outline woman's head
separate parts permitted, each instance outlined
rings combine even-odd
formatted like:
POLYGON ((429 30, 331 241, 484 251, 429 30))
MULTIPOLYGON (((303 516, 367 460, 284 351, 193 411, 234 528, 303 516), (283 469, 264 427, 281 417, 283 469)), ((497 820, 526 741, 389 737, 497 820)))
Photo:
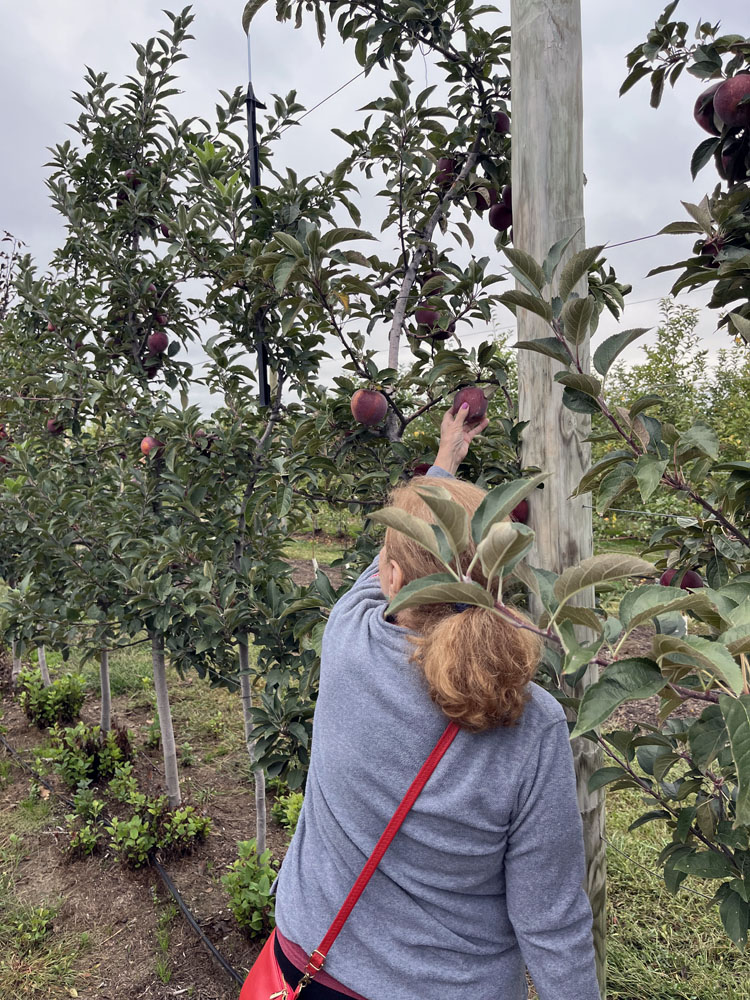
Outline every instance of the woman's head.
MULTIPOLYGON (((513 625, 491 610, 474 607, 458 612, 454 604, 435 604, 408 608, 398 614, 398 624, 414 631, 410 639, 415 648, 412 659, 422 670, 434 701, 446 715, 468 729, 479 731, 498 725, 509 725, 518 720, 528 696, 527 686, 535 671, 541 655, 541 641, 531 632, 513 625)), ((446 571, 441 563, 428 551, 394 529, 388 528, 380 558, 380 580, 384 593, 391 598, 403 586, 420 577, 446 571)), ((390 504, 433 524, 434 516, 417 492, 421 485, 440 485, 472 516, 486 495, 479 487, 453 478, 427 479, 419 477, 393 490, 390 504)), ((463 573, 467 570, 475 550, 472 540, 461 558, 463 573)), ((472 579, 484 586, 487 581, 477 563, 472 571, 472 579)))

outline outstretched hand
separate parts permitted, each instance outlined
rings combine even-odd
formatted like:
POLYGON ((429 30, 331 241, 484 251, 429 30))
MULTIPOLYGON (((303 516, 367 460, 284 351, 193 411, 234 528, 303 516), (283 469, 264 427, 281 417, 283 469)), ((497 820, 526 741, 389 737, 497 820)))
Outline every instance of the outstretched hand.
POLYGON ((469 408, 468 404, 464 403, 454 416, 449 409, 444 415, 441 424, 441 433, 439 449, 434 463, 447 471, 454 476, 459 465, 465 458, 468 453, 471 442, 475 437, 483 432, 489 424, 488 418, 484 417, 476 425, 469 427, 465 423, 469 408))

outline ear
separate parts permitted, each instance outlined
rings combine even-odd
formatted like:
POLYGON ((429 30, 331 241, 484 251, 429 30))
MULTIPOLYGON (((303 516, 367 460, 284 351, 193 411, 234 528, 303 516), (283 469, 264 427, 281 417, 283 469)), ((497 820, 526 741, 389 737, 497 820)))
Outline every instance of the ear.
POLYGON ((389 560, 387 571, 387 580, 389 585, 388 594, 390 600, 400 591, 404 584, 404 574, 399 564, 393 560, 389 560))

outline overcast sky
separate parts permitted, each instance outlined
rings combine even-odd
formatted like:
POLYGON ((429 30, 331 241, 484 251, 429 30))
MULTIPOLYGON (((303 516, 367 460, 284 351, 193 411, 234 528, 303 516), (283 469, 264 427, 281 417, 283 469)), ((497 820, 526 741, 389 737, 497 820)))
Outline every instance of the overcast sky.
MULTIPOLYGON (((618 97, 627 52, 645 37, 666 0, 583 0, 584 88, 587 243, 619 243, 657 232, 665 223, 686 217, 679 200, 697 201, 719 181, 712 167, 706 167, 693 184, 689 170, 691 152, 705 136, 692 119, 692 106, 704 84, 685 74, 674 91, 667 89, 660 109, 654 112, 648 105, 648 83, 640 83, 623 98, 618 97)), ((62 236, 61 221, 49 204, 44 182, 47 147, 73 136, 65 124, 77 117, 70 91, 81 88, 86 65, 106 72, 119 83, 133 68, 132 40, 144 41, 167 24, 159 3, 131 0, 127 4, 95 0, 26 0, 3 6, 1 35, 2 127, 5 154, 0 161, 0 225, 25 241, 30 252, 44 264, 62 236)), ((321 51, 310 19, 301 30, 275 22, 274 4, 268 3, 252 22, 253 78, 258 98, 295 89, 308 109, 359 72, 351 48, 340 45, 334 33, 321 51)), ((181 94, 174 111, 179 115, 203 115, 211 120, 218 89, 230 90, 247 82, 246 43, 240 20, 245 0, 196 0, 190 58, 179 65, 181 94)), ((378 73, 358 79, 283 135, 275 159, 307 175, 332 167, 348 149, 330 130, 334 127, 353 130, 363 118, 358 109, 386 89, 378 73)), ((620 279, 634 285, 622 327, 652 326, 658 322, 658 299, 670 289, 670 275, 645 278, 650 268, 678 259, 690 251, 692 236, 654 238, 608 251, 620 279)), ((677 12, 692 25, 702 18, 721 19, 726 32, 748 32, 748 0, 682 0, 677 12)), ((699 329, 712 351, 728 343, 726 333, 715 333, 717 315, 704 309, 699 329)), ((438 82, 438 73, 428 62, 409 66, 417 87, 438 82)), ((474 253, 495 255, 492 229, 479 226, 474 253)), ((498 328, 512 327, 513 317, 504 309, 496 316, 498 328)), ((679 299, 699 306, 706 300, 703 292, 679 299)), ((600 330, 606 333, 616 330, 604 321, 600 330)), ((508 17, 509 3, 498 5, 508 17)), ((638 358, 637 347, 625 357, 638 358)), ((329 377, 338 364, 327 365, 329 377)))

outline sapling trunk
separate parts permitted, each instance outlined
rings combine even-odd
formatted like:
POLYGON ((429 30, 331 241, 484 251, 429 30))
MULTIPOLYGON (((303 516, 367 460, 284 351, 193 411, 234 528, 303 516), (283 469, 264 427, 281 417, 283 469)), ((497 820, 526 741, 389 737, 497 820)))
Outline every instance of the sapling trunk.
POLYGON ((109 665, 109 651, 103 648, 100 652, 100 677, 101 707, 100 724, 102 732, 107 732, 111 730, 111 695, 109 665))
POLYGON ((42 680, 44 687, 49 687, 51 683, 46 656, 46 650, 44 645, 37 646, 37 654, 42 680))
POLYGON ((18 654, 18 642, 14 638, 12 641, 12 658, 11 683, 12 689, 16 687, 19 674, 20 674, 22 665, 20 656, 18 654))
POLYGON ((256 842, 258 854, 265 850, 266 844, 267 822, 265 792, 265 775, 263 769, 255 767, 256 755, 256 747, 251 735, 253 725, 251 716, 252 700, 252 692, 249 671, 249 650, 247 638, 239 641, 240 686, 243 714, 245 741, 253 772, 255 791, 256 823, 256 842))
POLYGON ((152 661, 163 754, 168 801, 170 809, 175 809, 181 805, 181 798, 175 741, 167 686, 163 636, 159 634, 152 634, 152 661))

